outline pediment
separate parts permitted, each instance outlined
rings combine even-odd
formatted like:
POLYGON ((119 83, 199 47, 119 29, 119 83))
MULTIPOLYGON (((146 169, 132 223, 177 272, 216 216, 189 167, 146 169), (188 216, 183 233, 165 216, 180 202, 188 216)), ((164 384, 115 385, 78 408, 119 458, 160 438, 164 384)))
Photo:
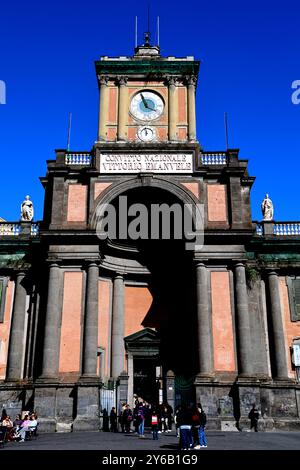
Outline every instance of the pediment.
POLYGON ((124 338, 125 343, 128 344, 135 344, 152 343, 156 343, 160 340, 159 339, 157 331, 154 330, 150 328, 147 327, 143 329, 124 338))

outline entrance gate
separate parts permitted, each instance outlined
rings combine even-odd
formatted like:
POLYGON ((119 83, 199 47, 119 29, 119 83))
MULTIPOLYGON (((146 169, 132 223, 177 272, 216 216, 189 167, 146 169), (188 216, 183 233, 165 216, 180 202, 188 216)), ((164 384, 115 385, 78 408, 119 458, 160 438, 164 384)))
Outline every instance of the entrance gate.
POLYGON ((117 384, 114 380, 110 380, 103 384, 100 390, 100 418, 102 423, 101 427, 103 431, 109 431, 109 417, 112 407, 115 407, 118 413, 117 406, 117 384))

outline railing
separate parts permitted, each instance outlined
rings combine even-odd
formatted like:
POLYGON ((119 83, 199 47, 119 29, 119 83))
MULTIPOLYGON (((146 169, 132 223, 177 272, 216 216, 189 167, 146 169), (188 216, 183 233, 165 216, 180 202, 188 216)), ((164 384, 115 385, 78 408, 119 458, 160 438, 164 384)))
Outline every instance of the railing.
POLYGON ((300 236, 300 221, 292 222, 279 222, 269 221, 263 222, 256 222, 256 234, 259 236, 263 236, 267 235, 272 236, 300 236))
POLYGON ((21 224, 19 223, 14 223, 0 222, 0 236, 18 236, 21 232, 21 224))
POLYGON ((263 224, 261 223, 256 222, 256 234, 260 236, 262 236, 264 233, 263 224))
POLYGON ((90 153, 78 153, 74 152, 76 153, 66 153, 65 156, 65 164, 70 165, 74 165, 89 166, 91 165, 92 157, 90 153))
POLYGON ((284 236, 299 236, 300 234, 300 222, 284 222, 280 223, 274 223, 274 233, 275 235, 284 236))
POLYGON ((31 236, 34 237, 35 237, 39 235, 39 228, 40 230, 39 224, 38 222, 35 222, 31 223, 31 236))
POLYGON ((39 222, 0 222, 0 237, 17 237, 21 235, 24 236, 37 237, 39 233, 39 222))
POLYGON ((204 165, 226 165, 227 163, 227 156, 225 152, 220 152, 214 153, 206 152, 200 154, 201 162, 204 165))

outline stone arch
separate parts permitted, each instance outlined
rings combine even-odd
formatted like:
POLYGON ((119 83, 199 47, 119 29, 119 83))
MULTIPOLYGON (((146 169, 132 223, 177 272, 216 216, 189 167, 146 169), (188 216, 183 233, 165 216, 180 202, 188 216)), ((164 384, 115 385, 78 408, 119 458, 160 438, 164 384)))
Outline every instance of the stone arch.
POLYGON ((107 188, 98 196, 94 202, 94 210, 91 217, 91 221, 90 225, 92 229, 96 229, 96 216, 98 204, 109 204, 119 196, 130 190, 145 187, 151 187, 166 191, 176 196, 177 199, 183 204, 189 204, 193 207, 200 202, 193 193, 181 184, 165 177, 154 175, 139 175, 114 183, 107 188))

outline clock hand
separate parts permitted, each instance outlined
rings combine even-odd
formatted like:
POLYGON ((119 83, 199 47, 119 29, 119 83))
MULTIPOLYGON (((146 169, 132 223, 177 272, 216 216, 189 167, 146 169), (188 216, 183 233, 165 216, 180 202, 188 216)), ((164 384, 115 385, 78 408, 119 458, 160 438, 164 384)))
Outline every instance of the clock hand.
POLYGON ((149 108, 148 104, 142 93, 141 92, 141 96, 144 106, 147 108, 149 108))

